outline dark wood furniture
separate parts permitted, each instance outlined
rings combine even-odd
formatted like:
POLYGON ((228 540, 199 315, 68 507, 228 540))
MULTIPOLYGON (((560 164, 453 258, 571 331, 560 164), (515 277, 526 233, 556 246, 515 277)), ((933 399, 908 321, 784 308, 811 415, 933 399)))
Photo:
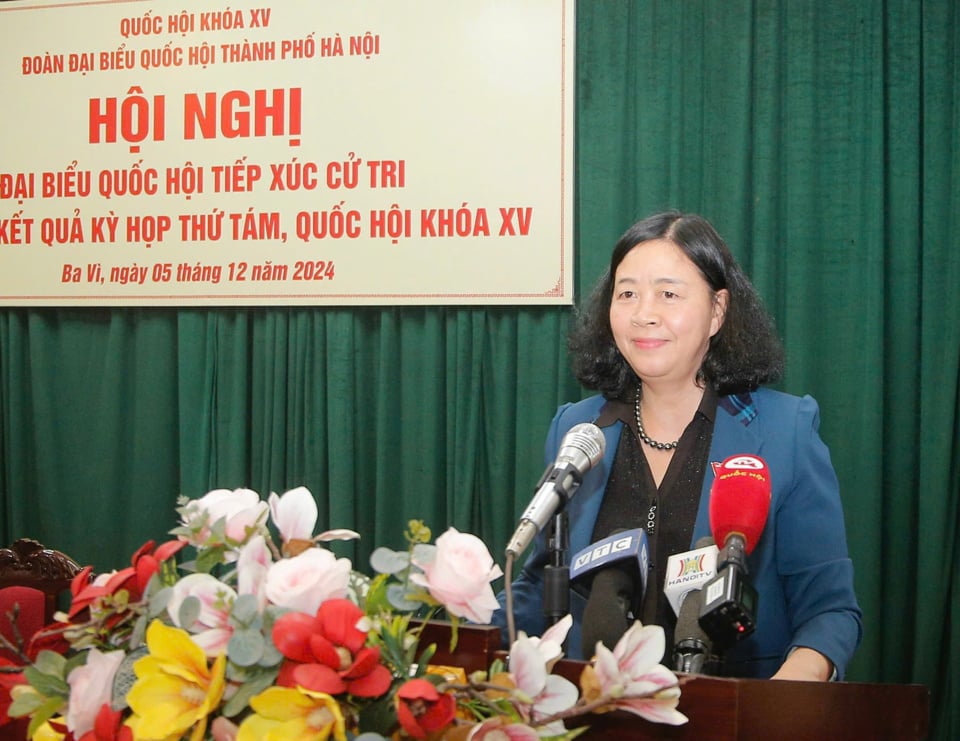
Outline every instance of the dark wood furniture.
MULTIPOLYGON (((927 737, 929 730, 929 691, 925 686, 839 682, 801 682, 722 678, 697 675, 680 675, 684 680, 678 708, 690 721, 682 726, 656 724, 622 711, 600 715, 584 716, 579 724, 590 726, 581 739, 605 739, 629 741, 651 741, 663 739, 684 739, 690 741, 917 741, 927 737)), ((421 642, 435 642, 438 648, 433 663, 463 666, 468 672, 487 668, 494 657, 506 657, 500 650, 500 631, 490 626, 460 626, 456 650, 449 652, 449 624, 437 622, 427 625, 421 642)), ((553 670, 578 685, 584 662, 562 659, 553 670)))
MULTIPOLYGON (((24 646, 29 642, 30 636, 42 627, 52 622, 59 595, 69 587, 72 579, 82 569, 75 561, 59 551, 47 548, 35 540, 22 538, 17 540, 9 547, 0 549, 0 633, 15 646, 21 640, 24 646), (16 615, 16 629, 12 623, 11 615, 16 615)), ((0 648, 0 654, 8 658, 16 658, 11 652, 0 648)))

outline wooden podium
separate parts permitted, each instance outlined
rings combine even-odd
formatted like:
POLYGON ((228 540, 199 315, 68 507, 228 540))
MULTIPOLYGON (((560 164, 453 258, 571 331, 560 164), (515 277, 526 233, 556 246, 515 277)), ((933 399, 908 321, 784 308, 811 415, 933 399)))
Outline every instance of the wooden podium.
MULTIPOLYGON (((678 708, 690 721, 681 727, 652 723, 624 711, 578 718, 567 726, 588 725, 590 730, 579 738, 632 741, 656 741, 662 739, 682 739, 693 741, 874 741, 882 740, 917 741, 926 738, 929 731, 929 692, 926 686, 837 682, 806 682, 721 678, 698 675, 679 675, 684 681, 678 708)), ((450 628, 448 623, 432 622, 425 626, 420 645, 435 643, 438 648, 432 662, 463 667, 468 672, 487 669, 498 653, 502 657, 499 628, 487 626, 459 626, 457 649, 449 652, 450 628)), ((553 670, 578 685, 584 662, 561 659, 553 670)))

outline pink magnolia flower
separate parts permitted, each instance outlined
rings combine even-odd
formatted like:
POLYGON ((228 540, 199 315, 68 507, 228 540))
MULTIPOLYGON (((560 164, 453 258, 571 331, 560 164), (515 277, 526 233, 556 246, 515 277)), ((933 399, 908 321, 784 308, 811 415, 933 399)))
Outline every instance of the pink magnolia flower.
POLYGON ((268 499, 272 520, 279 532, 283 542, 294 540, 311 540, 318 517, 318 510, 316 502, 312 494, 306 487, 301 486, 290 490, 279 496, 275 493, 271 493, 268 499))
POLYGON ((502 570, 493 560, 484 543, 474 535, 462 533, 451 527, 436 540, 433 561, 414 559, 414 564, 423 570, 423 574, 413 573, 410 578, 414 583, 427 589, 433 598, 444 605, 449 613, 479 623, 488 623, 493 613, 499 606, 490 582, 502 576, 502 570))
POLYGON ((324 600, 346 597, 352 563, 346 558, 337 559, 329 550, 313 547, 292 558, 281 559, 270 567, 266 577, 265 593, 271 604, 314 615, 324 600))
POLYGON ((307 548, 312 547, 315 542, 328 542, 334 540, 347 540, 359 538, 359 533, 346 529, 338 529, 326 531, 316 536, 313 533, 318 517, 318 511, 315 499, 306 487, 301 486, 290 490, 279 496, 275 493, 271 493, 268 499, 272 520, 280 533, 283 553, 287 556, 295 556, 307 548))
MULTIPOLYGON (((567 710, 575 705, 579 697, 579 689, 567 679, 549 672, 544 656, 535 642, 521 633, 512 646, 510 652, 510 674, 518 690, 529 702, 529 720, 536 722, 554 714, 567 710)), ((549 736, 563 734, 566 730, 562 721, 558 720, 543 726, 540 734, 549 736)))
POLYGON ((239 595, 251 594, 256 598, 259 612, 263 611, 267 604, 266 589, 266 578, 273 561, 271 553, 264 537, 258 534, 252 538, 240 551, 237 561, 237 590, 239 595))
POLYGON ((562 619, 547 629, 541 637, 529 637, 530 641, 536 646, 548 669, 563 656, 563 643, 573 623, 572 615, 568 614, 562 619))
POLYGON ((619 641, 612 652, 599 641, 596 646, 596 662, 594 667, 600 693, 613 698, 613 706, 631 712, 654 722, 678 725, 688 722, 686 716, 676 710, 680 694, 677 677, 667 668, 659 663, 664 653, 665 641, 663 629, 659 626, 644 626, 637 621, 619 641))
MULTIPOLYGON (((262 501, 258 493, 249 489, 240 488, 235 490, 221 489, 212 490, 199 499, 191 501, 187 506, 182 524, 196 533, 188 539, 191 545, 200 546, 220 545, 209 540, 212 526, 223 519, 228 548, 236 548, 245 543, 250 536, 264 526, 269 507, 267 503, 262 501)), ((235 559, 236 554, 228 550, 226 556, 227 561, 235 559)))
POLYGON ((237 595, 234 590, 210 574, 197 573, 184 576, 172 588, 172 593, 166 609, 176 626, 188 630, 193 640, 210 658, 226 651, 226 647, 233 633, 233 629, 229 623, 229 613, 237 595), (191 596, 199 599, 202 608, 194 625, 182 625, 180 619, 180 609, 186 599, 191 596))
POLYGON ((77 667, 70 672, 67 680, 70 687, 70 693, 66 718, 67 727, 76 739, 94 728, 97 715, 104 704, 110 705, 114 677, 125 655, 124 651, 120 650, 103 653, 92 647, 87 654, 86 664, 77 667))
POLYGON ((525 724, 513 722, 502 716, 497 716, 488 719, 473 727, 467 737, 467 741, 539 741, 540 737, 536 730, 525 724))

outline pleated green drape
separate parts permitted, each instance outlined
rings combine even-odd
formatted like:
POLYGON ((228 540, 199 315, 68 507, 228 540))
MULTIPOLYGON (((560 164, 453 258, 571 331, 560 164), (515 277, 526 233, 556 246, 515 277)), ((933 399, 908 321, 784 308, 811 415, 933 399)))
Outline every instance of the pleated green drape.
MULTIPOLYGON (((714 222, 753 278, 776 318, 788 351, 787 392, 813 394, 822 405, 822 431, 838 471, 865 626, 864 642, 850 670, 850 680, 925 683, 934 695, 934 739, 960 739, 960 577, 957 530, 960 493, 960 135, 960 10, 955 2, 627 0, 580 0, 577 13, 577 287, 582 296, 603 269, 615 238, 635 219, 666 207, 701 212, 714 222)), ((499 554, 541 471, 544 428, 557 404, 582 394, 569 373, 565 347, 569 307, 411 308, 341 309, 11 309, 0 311, 0 541, 31 535, 103 570, 122 565, 144 538, 161 538, 172 525, 177 495, 197 496, 212 488, 246 486, 265 493, 303 484, 315 492, 323 526, 352 527, 364 534, 359 546, 339 546, 362 567, 375 545, 400 545, 407 518, 422 518, 438 532, 450 525, 479 534, 499 554)))
POLYGON ((376 545, 402 546, 406 520, 420 518, 439 531, 450 524, 503 546, 543 467, 543 428, 558 403, 579 393, 568 372, 564 341, 569 309, 406 309, 114 310, 13 310, 0 313, 3 429, 3 538, 31 535, 103 570, 125 561, 144 538, 161 538, 173 526, 177 495, 198 496, 213 488, 250 487, 264 494, 304 484, 318 497, 321 525, 353 528, 363 533, 363 542, 349 553, 363 562, 376 545))
POLYGON ((960 657, 957 507, 960 496, 958 385, 960 378, 960 114, 960 5, 953 2, 610 2, 580 3, 578 18, 578 131, 580 265, 584 275, 598 273, 605 257, 604 249, 633 217, 669 206, 702 213, 715 223, 753 278, 775 316, 787 347, 788 369, 782 385, 789 392, 814 394, 822 406, 822 431, 839 474, 858 594, 865 614, 865 640, 849 672, 852 680, 925 683, 933 690, 935 738, 960 739, 960 657))

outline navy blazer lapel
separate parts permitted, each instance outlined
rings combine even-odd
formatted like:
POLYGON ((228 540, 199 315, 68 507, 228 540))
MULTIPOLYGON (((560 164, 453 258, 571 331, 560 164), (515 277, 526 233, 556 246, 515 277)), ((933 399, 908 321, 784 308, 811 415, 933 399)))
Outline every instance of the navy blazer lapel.
POLYGON ((745 454, 761 455, 762 437, 759 433, 761 422, 758 415, 753 415, 746 424, 732 413, 722 404, 718 404, 713 434, 701 494, 697 517, 691 541, 691 548, 699 538, 712 535, 709 522, 709 498, 714 479, 713 463, 719 463, 732 455, 745 454))

